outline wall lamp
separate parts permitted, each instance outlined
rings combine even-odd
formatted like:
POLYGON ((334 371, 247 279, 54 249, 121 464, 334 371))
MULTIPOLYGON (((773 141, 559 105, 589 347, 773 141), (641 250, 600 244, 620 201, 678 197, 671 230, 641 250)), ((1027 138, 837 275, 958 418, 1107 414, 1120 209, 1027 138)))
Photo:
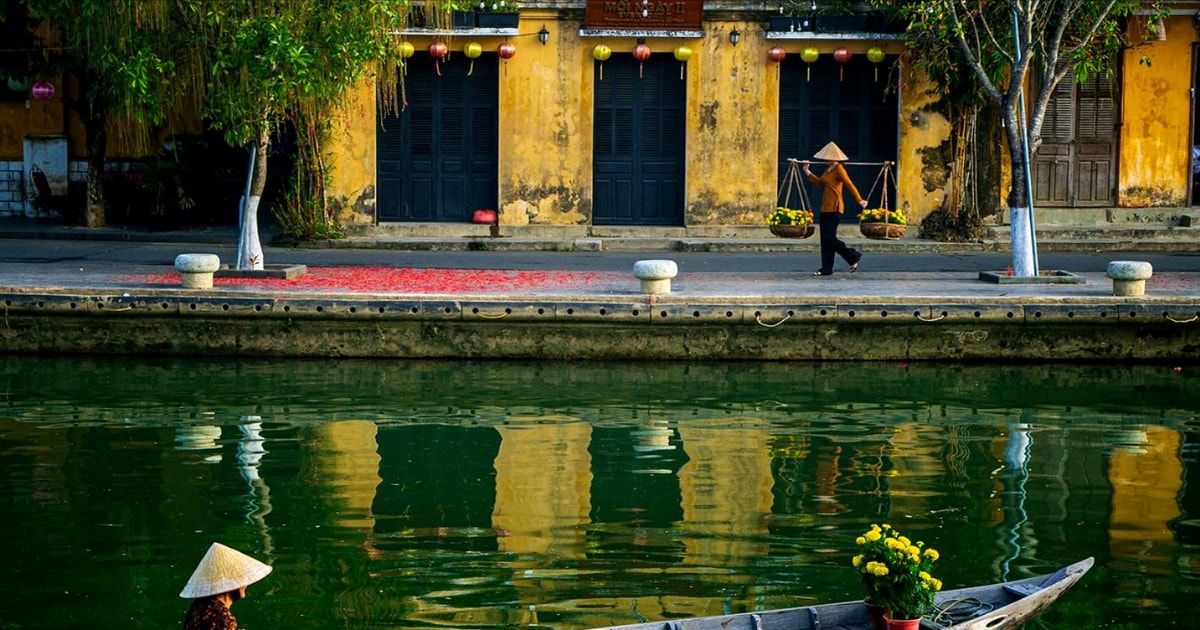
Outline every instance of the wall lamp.
POLYGON ((736 27, 730 31, 729 36, 730 43, 734 46, 736 46, 740 40, 741 35, 738 29, 736 27))
POLYGON ((550 33, 544 23, 541 28, 537 33, 538 39, 543 46, 548 43, 550 33))

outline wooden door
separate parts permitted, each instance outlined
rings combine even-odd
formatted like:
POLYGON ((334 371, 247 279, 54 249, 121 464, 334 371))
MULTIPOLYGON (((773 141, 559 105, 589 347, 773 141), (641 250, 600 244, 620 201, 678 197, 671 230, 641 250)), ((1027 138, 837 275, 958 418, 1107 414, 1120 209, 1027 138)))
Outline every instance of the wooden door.
POLYGON ((419 53, 410 60, 405 82, 407 106, 398 116, 388 115, 381 118, 377 130, 378 189, 377 212, 379 222, 463 222, 469 220, 474 210, 483 208, 496 209, 498 193, 498 100, 499 62, 495 54, 485 54, 473 62, 461 54, 450 55, 449 60, 436 64, 427 53, 419 53))
POLYGON ((641 64, 629 55, 614 56, 603 63, 602 80, 599 61, 595 63, 593 209, 593 223, 597 225, 651 225, 678 226, 684 223, 684 174, 686 81, 681 76, 679 63, 669 54, 659 53, 641 64))
POLYGON ((1035 205, 1055 207, 1093 207, 1114 205, 1116 190, 1116 157, 1117 147, 1115 78, 1111 76, 1096 76, 1081 84, 1069 77, 1060 82, 1051 98, 1042 129, 1041 145, 1033 159, 1032 168, 1035 205))
MULTIPOLYGON (((798 55, 788 55, 780 65, 780 105, 778 182, 782 183, 787 171, 788 158, 813 160, 812 155, 833 140, 853 162, 877 163, 872 165, 847 165, 847 170, 853 182, 872 207, 879 207, 885 186, 878 163, 897 160, 898 142, 898 102, 895 89, 888 89, 893 74, 888 70, 896 63, 896 56, 888 56, 881 62, 873 64, 862 55, 853 56, 849 62, 840 64, 829 55, 823 55, 814 63, 806 65, 798 55)), ((859 210, 847 194, 844 220, 853 220, 859 210)), ((812 204, 819 207, 821 191, 810 185, 807 190, 812 204)), ((886 185, 890 206, 895 207, 895 187, 889 181, 886 185)))

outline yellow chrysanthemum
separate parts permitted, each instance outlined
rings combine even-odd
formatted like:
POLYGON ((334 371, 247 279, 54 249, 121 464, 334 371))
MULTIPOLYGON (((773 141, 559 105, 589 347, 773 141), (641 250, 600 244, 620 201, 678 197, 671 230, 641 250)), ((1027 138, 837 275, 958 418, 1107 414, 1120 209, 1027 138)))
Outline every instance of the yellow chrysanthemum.
POLYGON ((924 555, 932 561, 937 561, 939 557, 939 553, 933 548, 929 548, 924 551, 924 555))
POLYGON ((876 530, 872 530, 863 535, 867 541, 874 542, 878 541, 881 537, 880 532, 876 530))

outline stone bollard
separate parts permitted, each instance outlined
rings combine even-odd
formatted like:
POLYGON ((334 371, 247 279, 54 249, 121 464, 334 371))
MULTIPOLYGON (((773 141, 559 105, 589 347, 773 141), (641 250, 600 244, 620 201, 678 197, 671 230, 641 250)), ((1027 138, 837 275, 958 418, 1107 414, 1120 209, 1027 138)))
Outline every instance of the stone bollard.
POLYGON ((183 289, 212 289, 214 273, 220 268, 220 261, 218 256, 213 254, 179 254, 175 260, 174 266, 181 273, 183 289))
POLYGON ((678 270, 676 263, 670 260, 643 260, 635 262, 633 269, 633 275, 641 281, 641 292, 648 294, 659 294, 670 293, 670 287, 671 279, 677 276, 678 270))
POLYGON ((1113 280, 1113 294, 1117 296, 1142 296, 1145 291, 1145 281, 1152 277, 1152 266, 1149 262, 1137 261, 1110 261, 1107 267, 1107 276, 1113 280))

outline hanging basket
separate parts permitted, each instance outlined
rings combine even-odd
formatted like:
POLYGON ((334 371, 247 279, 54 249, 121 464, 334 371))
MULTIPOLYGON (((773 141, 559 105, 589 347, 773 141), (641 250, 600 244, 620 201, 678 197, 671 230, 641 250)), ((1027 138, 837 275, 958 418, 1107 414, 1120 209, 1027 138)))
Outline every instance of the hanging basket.
POLYGON ((785 238, 810 238, 815 232, 815 227, 812 223, 802 225, 770 225, 770 230, 774 235, 785 238))
POLYGON ((861 234, 869 239, 882 240, 892 240, 902 238, 906 230, 906 225, 883 222, 863 222, 859 224, 861 234))

